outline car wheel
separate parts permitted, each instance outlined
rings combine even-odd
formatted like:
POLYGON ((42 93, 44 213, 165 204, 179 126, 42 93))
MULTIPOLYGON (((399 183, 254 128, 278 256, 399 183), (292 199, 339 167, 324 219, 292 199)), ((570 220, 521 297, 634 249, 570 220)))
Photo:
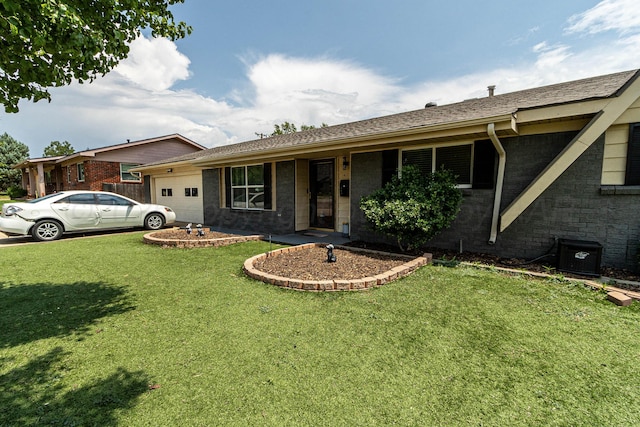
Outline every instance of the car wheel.
POLYGON ((39 241, 50 241, 58 239, 62 236, 63 232, 63 228, 61 224, 54 220, 40 220, 32 227, 31 234, 33 238, 39 241))
POLYGON ((151 213, 153 214, 150 214, 146 217, 144 222, 144 226, 146 229, 157 230, 163 227, 165 222, 165 221, 164 217, 160 214, 156 213, 151 213))

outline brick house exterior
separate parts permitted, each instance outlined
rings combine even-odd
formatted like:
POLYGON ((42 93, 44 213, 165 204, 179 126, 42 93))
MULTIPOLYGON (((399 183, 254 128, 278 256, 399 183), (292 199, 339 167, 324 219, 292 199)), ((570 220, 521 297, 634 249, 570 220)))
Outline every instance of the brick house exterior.
POLYGON ((119 193, 144 202, 144 177, 129 173, 128 169, 147 162, 155 161, 204 150, 204 147, 178 134, 164 136, 82 151, 70 155, 27 160, 13 167, 23 170, 23 187, 27 190, 29 197, 37 197, 54 192, 66 190, 91 190, 95 191, 106 190, 119 193))
POLYGON ((559 241, 576 240, 601 244, 601 264, 637 270, 640 239, 640 144, 640 73, 639 69, 499 95, 490 92, 487 97, 360 121, 224 146, 139 167, 152 181, 169 167, 175 172, 201 175, 203 186, 202 212, 206 225, 271 234, 285 234, 309 230, 348 232, 352 239, 391 242, 370 229, 359 206, 360 199, 381 187, 406 164, 414 164, 427 173, 442 165, 456 173, 463 198, 461 210, 451 227, 434 238, 428 246, 534 260, 557 249, 559 241))
MULTIPOLYGON (((78 175, 78 163, 61 167, 63 177, 71 177, 62 183, 62 189, 73 190, 83 190, 102 191, 104 184, 113 184, 122 183, 120 171, 120 163, 100 161, 88 160, 82 162, 84 170, 84 180, 80 181, 78 175)), ((130 181, 137 185, 141 185, 142 181, 136 182, 130 181)))

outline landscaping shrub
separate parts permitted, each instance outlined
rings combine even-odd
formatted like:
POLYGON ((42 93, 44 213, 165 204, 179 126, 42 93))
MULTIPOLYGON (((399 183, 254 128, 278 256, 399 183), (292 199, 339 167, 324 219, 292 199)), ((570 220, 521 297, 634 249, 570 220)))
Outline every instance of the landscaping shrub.
POLYGON ((449 171, 444 169, 425 175, 416 166, 405 166, 402 170, 402 177, 394 176, 384 187, 361 199, 360 206, 367 220, 373 229, 397 240, 399 246, 401 250, 418 247, 424 244, 450 225, 459 211, 462 195, 456 184, 455 176, 449 171))
POLYGON ((7 193, 10 198, 15 200, 19 198, 24 197, 27 195, 27 191, 24 189, 20 187, 16 186, 11 186, 7 189, 7 193))

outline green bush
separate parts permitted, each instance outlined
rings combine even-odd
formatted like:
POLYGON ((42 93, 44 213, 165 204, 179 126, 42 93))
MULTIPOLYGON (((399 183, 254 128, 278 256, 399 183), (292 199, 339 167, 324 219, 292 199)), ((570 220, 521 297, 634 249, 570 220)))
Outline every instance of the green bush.
POLYGON ((27 191, 24 189, 20 187, 16 186, 10 186, 7 190, 7 192, 8 196, 12 199, 16 199, 27 196, 27 191))
POLYGON ((402 178, 395 176, 384 187, 361 199, 360 206, 367 220, 373 229, 397 240, 399 246, 401 250, 420 247, 450 225, 459 211, 462 195, 456 184, 455 176, 449 171, 442 169, 431 174, 423 175, 417 167, 407 166, 402 168, 402 178))

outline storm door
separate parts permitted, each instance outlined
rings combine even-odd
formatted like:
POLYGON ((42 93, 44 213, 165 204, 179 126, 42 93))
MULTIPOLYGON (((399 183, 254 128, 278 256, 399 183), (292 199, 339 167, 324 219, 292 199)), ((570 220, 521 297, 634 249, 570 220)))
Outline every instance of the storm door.
POLYGON ((309 165, 310 207, 310 226, 316 228, 334 229, 334 214, 335 164, 334 160, 322 160, 318 161, 310 161, 309 165))

